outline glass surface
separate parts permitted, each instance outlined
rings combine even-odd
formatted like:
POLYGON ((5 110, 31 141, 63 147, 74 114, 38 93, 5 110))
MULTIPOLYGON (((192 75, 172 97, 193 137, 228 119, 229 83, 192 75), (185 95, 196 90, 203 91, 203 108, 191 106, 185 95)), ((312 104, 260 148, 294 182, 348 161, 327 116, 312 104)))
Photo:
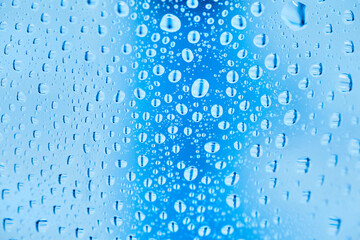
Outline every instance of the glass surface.
POLYGON ((0 240, 87 239, 91 240, 180 239, 234 239, 239 240, 266 239, 314 240, 333 239, 360 240, 360 129, 359 125, 360 101, 359 75, 360 2, 352 0, 266 0, 259 1, 239 0, 123 0, 0 0, 0 240))

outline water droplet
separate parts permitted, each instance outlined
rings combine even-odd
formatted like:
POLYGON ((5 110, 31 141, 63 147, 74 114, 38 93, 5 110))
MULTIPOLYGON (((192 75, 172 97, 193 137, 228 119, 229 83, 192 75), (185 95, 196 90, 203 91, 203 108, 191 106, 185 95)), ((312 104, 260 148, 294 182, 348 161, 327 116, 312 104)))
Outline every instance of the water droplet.
POLYGON ((123 1, 119 1, 117 4, 116 3, 114 7, 116 14, 120 17, 125 17, 129 15, 129 8, 128 4, 123 1))
POLYGON ((207 80, 203 79, 198 79, 194 81, 191 88, 191 92, 192 96, 196 98, 200 98, 204 97, 207 93, 209 89, 209 84, 207 80))
POLYGON ((186 105, 181 103, 180 105, 180 103, 176 105, 176 111, 181 115, 186 115, 188 113, 188 109, 186 105))
POLYGON ((281 13, 281 17, 282 19, 289 28, 295 31, 301 30, 302 29, 306 26, 307 22, 307 20, 306 5, 302 3, 295 0, 291 0, 293 1, 288 1, 284 6, 281 13))
POLYGON ((220 144, 219 144, 216 142, 209 142, 205 144, 204 148, 206 152, 211 153, 215 153, 219 151, 220 149, 220 144))
POLYGON ((340 74, 338 79, 337 86, 337 90, 342 93, 346 93, 351 92, 353 87, 353 83, 352 78, 350 74, 342 73, 344 74, 340 74))
POLYGON ((339 113, 333 113, 330 118, 329 124, 331 129, 332 127, 333 129, 336 128, 340 127, 341 121, 341 114, 339 113))
POLYGON ((144 155, 140 155, 138 158, 138 163, 140 167, 145 167, 148 163, 149 160, 148 157, 147 157, 144 155))
POLYGON ((185 62, 192 62, 194 58, 194 55, 191 49, 186 48, 184 49, 183 49, 182 53, 182 57, 185 62))
POLYGON ((309 78, 305 78, 301 80, 300 80, 298 85, 299 89, 302 89, 303 90, 308 88, 310 83, 308 79, 309 78))
POLYGON ((179 213, 181 213, 185 212, 186 208, 187 208, 184 202, 180 200, 179 200, 177 201, 176 201, 174 205, 174 209, 179 213))
POLYGON ((263 154, 263 149, 261 145, 260 144, 256 144, 252 146, 250 150, 250 155, 255 158, 258 158, 262 156, 263 154))
POLYGON ((242 101, 239 105, 240 110, 245 111, 247 111, 250 107, 250 102, 247 100, 243 100, 245 101, 242 101))
POLYGON ((181 23, 180 19, 176 16, 172 14, 167 14, 163 16, 160 22, 160 27, 163 31, 170 32, 177 32, 181 27, 181 23))
POLYGON ((240 197, 236 194, 231 194, 229 195, 228 195, 226 199, 226 203, 232 208, 234 208, 234 209, 239 207, 240 205, 240 197))
POLYGON ((345 10, 343 15, 343 19, 346 24, 350 24, 354 22, 355 19, 354 14, 351 10, 345 10))
POLYGON ((114 226, 118 227, 122 225, 123 221, 123 219, 121 217, 115 216, 114 215, 113 220, 112 222, 114 226))
POLYGON ((297 172, 302 173, 306 173, 304 174, 308 173, 310 166, 310 162, 311 162, 310 158, 306 157, 302 157, 304 158, 299 158, 297 161, 297 172))
POLYGON ((223 109, 221 105, 217 104, 216 104, 212 106, 211 109, 211 114, 214 118, 218 118, 222 116, 223 114, 223 109))
POLYGON ((238 122, 237 129, 242 133, 246 132, 247 128, 247 127, 246 123, 242 122, 240 122, 239 124, 238 122))
POLYGON ((264 48, 269 42, 269 37, 265 34, 259 34, 255 36, 253 40, 254 45, 260 48, 264 48))
POLYGON ((105 93, 104 92, 100 90, 100 91, 97 92, 96 99, 97 102, 101 102, 104 101, 105 97, 105 93))
POLYGON ((271 105, 271 99, 269 95, 266 94, 261 97, 261 102, 262 106, 266 107, 264 108, 269 108, 271 105))
POLYGON ((286 147, 286 146, 288 142, 288 137, 283 133, 281 134, 279 134, 276 136, 275 143, 276 148, 280 149, 286 147))
POLYGON ((339 233, 341 225, 341 221, 342 222, 340 218, 334 217, 330 217, 329 220, 329 226, 328 230, 330 235, 337 235, 339 233))
POLYGON ((240 15, 235 15, 231 20, 231 25, 236 29, 240 30, 244 30, 246 27, 247 23, 245 17, 244 17, 240 15))
POLYGON ((188 41, 193 44, 194 44, 200 41, 200 33, 198 31, 192 30, 194 31, 190 31, 188 35, 188 41))
POLYGON ((145 37, 147 35, 148 31, 148 29, 146 25, 145 24, 141 24, 137 26, 136 31, 136 35, 140 37, 145 37))
POLYGON ((173 221, 171 221, 170 223, 169 221, 168 228, 170 231, 171 232, 177 232, 179 229, 179 227, 177 223, 173 221))
POLYGON ((85 61, 91 62, 95 60, 96 58, 95 54, 91 53, 93 52, 87 51, 85 53, 85 61))
POLYGON ((355 139, 351 139, 348 146, 348 150, 350 155, 356 157, 360 156, 360 140, 353 138, 355 139))
POLYGON ((164 143, 166 139, 165 135, 161 134, 162 133, 159 133, 155 134, 155 142, 159 144, 160 144, 164 143))
POLYGON ((181 72, 178 70, 174 70, 170 72, 168 76, 168 80, 173 83, 175 83, 179 81, 180 81, 181 77, 181 72))
POLYGON ((148 191, 150 192, 145 193, 145 200, 149 201, 147 202, 152 202, 156 201, 157 197, 157 195, 152 191, 148 191))
POLYGON ((210 234, 211 230, 209 226, 203 226, 199 228, 198 233, 200 237, 208 236, 210 234))
POLYGON ((135 97, 141 100, 145 98, 146 94, 146 93, 143 89, 139 88, 135 88, 137 89, 134 89, 134 93, 135 97))
POLYGON ((290 92, 288 91, 284 91, 280 93, 278 97, 278 102, 283 105, 288 105, 291 101, 292 97, 290 92))
POLYGON ((239 180, 240 178, 239 174, 235 173, 237 172, 232 172, 231 174, 225 177, 225 184, 228 186, 232 186, 236 184, 239 180))
POLYGON ((229 83, 236 83, 239 79, 239 75, 236 71, 232 70, 228 72, 226 76, 226 78, 229 83))
POLYGON ((222 227, 221 232, 223 235, 228 236, 234 233, 234 228, 230 225, 224 225, 226 226, 222 227))
POLYGON ((311 66, 310 70, 310 74, 314 77, 318 77, 322 75, 323 73, 323 68, 321 63, 317 64, 315 64, 311 66))
POLYGON ((250 9, 252 14, 256 17, 258 17, 262 15, 264 11, 264 7, 265 8, 263 4, 260 2, 256 2, 252 4, 250 9))
POLYGON ((186 2, 188 7, 191 8, 197 8, 199 4, 198 0, 187 0, 187 2, 186 2))
POLYGON ((86 0, 86 4, 87 3, 89 7, 96 7, 98 2, 98 0, 86 0))
POLYGON ((354 45, 353 41, 345 41, 344 44, 344 51, 346 54, 350 54, 354 52, 354 45))
POLYGON ((44 219, 40 220, 39 219, 36 223, 36 231, 39 232, 43 233, 46 232, 48 225, 48 221, 44 219))
POLYGON ((220 39, 220 44, 222 45, 226 45, 230 44, 233 38, 233 35, 229 32, 225 32, 221 34, 220 39))
POLYGON ((187 181, 191 181, 195 180, 198 174, 198 169, 196 167, 192 166, 191 166, 187 168, 186 168, 184 172, 184 177, 187 181))
POLYGON ((267 69, 271 70, 275 70, 279 67, 280 63, 280 58, 276 53, 272 53, 268 55, 267 56, 265 59, 265 65, 267 69))
POLYGON ((117 103, 122 103, 120 102, 124 101, 125 97, 125 92, 124 92, 120 90, 119 90, 114 97, 114 101, 117 103))
POLYGON ((16 71, 21 71, 22 69, 22 64, 23 64, 21 60, 14 60, 13 63, 13 69, 16 71))
POLYGON ((44 83, 40 83, 38 86, 38 92, 41 94, 47 94, 49 93, 49 89, 48 85, 44 83))
POLYGON ((248 73, 251 79, 256 80, 260 79, 261 78, 263 74, 263 70, 259 65, 255 65, 250 68, 248 73))
POLYGON ((298 74, 300 70, 300 69, 299 65, 295 63, 296 64, 292 64, 288 66, 288 72, 290 75, 294 75, 294 76, 298 74))
POLYGON ((3 221, 3 228, 5 232, 9 232, 13 229, 14 225, 14 220, 10 218, 4 218, 3 221))

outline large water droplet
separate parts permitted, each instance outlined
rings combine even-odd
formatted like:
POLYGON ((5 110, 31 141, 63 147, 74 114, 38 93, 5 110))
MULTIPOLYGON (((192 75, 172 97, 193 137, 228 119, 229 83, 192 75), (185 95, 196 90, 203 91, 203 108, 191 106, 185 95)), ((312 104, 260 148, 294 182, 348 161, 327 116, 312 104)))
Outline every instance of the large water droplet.
POLYGON ((226 32, 222 33, 220 37, 220 41, 221 45, 226 45, 230 44, 233 38, 232 34, 229 32, 226 32))
POLYGON ((228 186, 232 186, 236 184, 239 180, 240 178, 239 174, 235 173, 237 172, 232 172, 231 174, 225 177, 225 184, 228 186))
POLYGON ((219 144, 216 142, 209 142, 205 144, 204 148, 206 152, 211 153, 215 153, 219 151, 220 149, 220 144, 219 144))
POLYGON ((229 194, 231 195, 228 195, 226 199, 226 203, 232 208, 238 208, 240 205, 240 199, 238 195, 234 194, 229 194))
POLYGON ((48 85, 44 83, 40 83, 38 86, 38 92, 41 94, 48 94, 49 90, 49 86, 48 85))
POLYGON ((119 17, 124 17, 128 16, 129 12, 129 8, 128 4, 123 1, 121 1, 116 4, 115 4, 114 8, 116 13, 119 17))
POLYGON ((194 44, 197 43, 200 39, 200 33, 198 31, 194 30, 192 31, 190 31, 188 35, 188 40, 189 42, 194 44))
POLYGON ((192 85, 191 90, 192 96, 197 97, 195 98, 200 98, 204 97, 207 93, 209 89, 209 84, 207 80, 203 79, 196 79, 192 85))
POLYGON ((344 74, 340 74, 339 77, 337 85, 337 90, 342 93, 346 93, 351 91, 353 87, 353 83, 352 78, 350 74, 348 74, 342 73, 344 74))
POLYGON ((146 93, 143 89, 139 88, 136 88, 134 91, 134 93, 135 97, 141 100, 144 98, 145 98, 146 94, 146 93))
POLYGON ((280 59, 279 55, 275 53, 272 53, 268 55, 267 56, 265 59, 265 65, 267 69, 271 70, 275 70, 279 67, 280 63, 280 59))
POLYGON ((253 40, 254 45, 260 48, 262 48, 266 46, 269 42, 269 37, 265 34, 259 34, 255 36, 253 40))
POLYGON ((284 116, 284 121, 285 125, 289 126, 293 125, 297 123, 300 117, 300 113, 296 110, 290 110, 286 112, 284 116))
POLYGON ((231 20, 231 24, 235 29, 242 30, 246 28, 246 22, 247 24, 245 17, 244 17, 240 15, 235 15, 231 20))
POLYGON ((251 79, 256 80, 260 78, 261 78, 261 77, 263 73, 263 71, 261 67, 257 65, 253 66, 249 69, 249 75, 251 79))
POLYGON ((165 31, 170 32, 174 32, 178 31, 181 27, 181 22, 179 18, 172 14, 167 14, 163 16, 160 22, 160 28, 165 31))
POLYGON ((293 30, 296 31, 300 30, 305 27, 307 23, 306 14, 306 5, 300 2, 294 0, 286 3, 283 8, 281 13, 281 17, 287 26, 293 30))
POLYGON ((173 83, 174 83, 178 82, 181 78, 181 72, 178 70, 174 70, 170 72, 168 76, 168 80, 173 83))
POLYGON ((199 4, 198 0, 187 0, 187 2, 186 3, 189 8, 197 8, 199 4))
POLYGON ((252 4, 250 9, 252 14, 256 17, 258 17, 262 15, 264 11, 264 7, 265 8, 263 4, 260 2, 256 2, 252 4))
POLYGON ((187 48, 183 49, 182 53, 182 57, 185 62, 189 62, 188 63, 193 61, 194 57, 194 55, 191 49, 187 48))
POLYGON ((192 181, 197 177, 198 173, 198 169, 196 167, 192 166, 191 166, 187 168, 186 169, 184 172, 184 178, 188 181, 192 181))
POLYGON ((179 200, 177 201, 176 201, 174 205, 174 209, 178 212, 181 213, 185 212, 186 208, 186 206, 184 202, 180 200, 179 200))

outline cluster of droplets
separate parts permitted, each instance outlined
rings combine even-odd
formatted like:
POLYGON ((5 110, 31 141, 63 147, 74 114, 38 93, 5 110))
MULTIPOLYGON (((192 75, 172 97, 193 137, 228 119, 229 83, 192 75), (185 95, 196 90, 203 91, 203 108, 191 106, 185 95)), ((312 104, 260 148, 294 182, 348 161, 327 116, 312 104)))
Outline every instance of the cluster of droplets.
MULTIPOLYGON (((145 145, 139 148, 139 152, 151 160, 159 157, 166 160, 154 161, 155 166, 165 166, 159 171, 152 171, 156 175, 163 171, 165 175, 160 175, 156 184, 173 189, 159 195, 155 190, 147 191, 143 199, 148 202, 162 201, 165 206, 160 218, 169 221, 168 228, 170 232, 178 232, 183 227, 178 221, 165 217, 166 208, 171 212, 171 201, 175 200, 174 209, 183 217, 183 223, 191 233, 196 228, 199 236, 221 233, 225 235, 235 234, 242 222, 226 223, 219 232, 204 224, 208 220, 206 211, 199 210, 196 224, 186 215, 197 209, 198 201, 192 202, 186 198, 165 200, 175 191, 190 188, 190 198, 195 197, 203 186, 220 183, 231 188, 220 188, 220 196, 216 201, 225 202, 230 209, 238 209, 240 205, 249 201, 246 197, 242 199, 239 188, 240 175, 234 167, 248 161, 248 156, 254 159, 267 159, 274 156, 269 151, 271 145, 278 149, 285 149, 294 138, 287 133, 293 129, 306 130, 306 124, 298 125, 302 116, 301 103, 293 101, 298 97, 294 88, 273 79, 273 75, 283 80, 291 79, 298 82, 297 89, 308 90, 307 99, 313 99, 314 91, 310 90, 310 81, 322 78, 326 72, 324 62, 313 63, 308 66, 298 63, 292 63, 287 54, 275 45, 277 40, 271 34, 256 26, 256 31, 250 31, 258 19, 263 19, 267 13, 263 2, 255 2, 244 6, 238 2, 225 7, 217 3, 202 4, 197 1, 187 1, 186 4, 176 4, 173 11, 159 12, 159 18, 153 15, 154 20, 151 25, 141 24, 135 28, 138 37, 136 55, 149 59, 140 61, 135 68, 138 73, 134 75, 134 95, 138 102, 139 117, 143 114, 142 120, 149 121, 153 118, 155 122, 147 125, 147 133, 139 130, 138 140, 145 145), (176 175, 183 176, 183 180, 191 182, 189 186, 178 178, 171 180, 176 175), (140 44, 148 38, 152 45, 144 46, 140 44), (303 65, 308 69, 308 75, 304 76, 303 65), (204 11, 201 16, 193 10, 204 11), (277 128, 272 130, 275 121, 277 128)), ((276 17, 284 34, 302 34, 311 27, 309 22, 311 17, 310 10, 304 3, 296 1, 285 1, 276 17)), ((340 73, 332 88, 341 93, 350 93, 353 88, 353 81, 350 73, 340 73)), ((297 172, 307 174, 310 168, 310 158, 298 158, 296 165, 297 172)), ((334 113, 330 119, 330 128, 335 129, 341 125, 341 113, 334 113)), ((266 164, 266 170, 276 175, 281 157, 266 164)), ((260 189, 259 204, 268 205, 271 198, 260 189)), ((344 54, 354 53, 354 41, 345 41, 344 54)), ((210 202, 215 200, 211 187, 208 194, 200 193, 197 198, 201 201, 210 198, 210 202)), ((354 21, 353 11, 345 11, 343 19, 346 25, 354 21)), ((300 201, 308 204, 311 200, 311 190, 304 190, 300 201)), ((354 139, 350 145, 350 152, 357 154, 358 144, 354 139)), ((269 186, 274 189, 278 183, 278 177, 270 177, 269 186)), ((259 225, 263 228, 268 228, 270 223, 264 218, 259 225)), ((325 34, 332 34, 333 28, 329 23, 325 28, 325 34)), ((303 54, 307 58, 311 59, 313 54, 310 50, 303 54)), ((207 207, 207 211, 218 212, 219 208, 207 207)), ((259 219, 259 211, 254 211, 251 215, 259 219)), ((290 198, 290 194, 287 190, 284 196, 285 201, 290 198)), ((300 48, 297 42, 290 46, 295 49, 300 48)), ((323 141, 332 136, 324 135, 323 141)), ((276 224, 280 223, 280 217, 277 217, 276 224)), ((310 118, 315 118, 315 114, 310 114, 310 118)))
MULTIPOLYGON (((258 143, 251 144, 238 140, 236 136, 242 134, 248 139, 248 134, 255 136, 261 135, 255 124, 260 122, 260 129, 267 131, 272 125, 270 120, 261 116, 262 108, 270 108, 272 99, 269 95, 260 95, 254 103, 249 94, 258 95, 259 89, 255 90, 251 85, 263 85, 264 66, 269 71, 276 71, 280 65, 280 55, 276 53, 269 53, 262 63, 248 66, 249 50, 245 48, 240 49, 250 22, 246 8, 238 4, 231 4, 231 13, 216 4, 201 5, 196 1, 187 1, 186 6, 173 6, 182 10, 179 14, 171 13, 162 13, 150 26, 140 22, 136 29, 138 39, 135 43, 137 50, 131 54, 142 56, 144 60, 137 62, 135 68, 137 73, 133 75, 134 88, 133 92, 134 100, 133 106, 137 116, 134 121, 136 138, 141 144, 137 148, 142 160, 138 162, 140 167, 152 169, 149 164, 159 169, 151 170, 155 177, 138 180, 144 193, 140 201, 151 203, 156 207, 162 201, 164 210, 156 209, 153 214, 168 222, 168 228, 156 234, 162 236, 163 231, 178 232, 183 226, 176 220, 168 217, 172 207, 183 218, 183 223, 189 231, 189 236, 193 236, 193 230, 197 229, 197 235, 201 237, 211 234, 232 235, 235 231, 234 225, 225 224, 220 231, 212 230, 210 226, 202 224, 207 222, 209 211, 216 213, 221 209, 197 205, 209 198, 210 202, 215 201, 213 189, 209 189, 209 194, 196 192, 204 186, 221 183, 230 188, 220 190, 224 197, 216 201, 223 201, 231 209, 238 209, 243 201, 235 190, 241 176, 236 172, 227 172, 228 166, 241 151, 254 158, 260 158, 265 153, 262 145, 258 143), (203 19, 191 9, 216 10, 218 24, 210 17, 203 19), (168 198, 172 192, 190 188, 190 199, 168 198), (194 27, 201 23, 209 26, 209 30, 202 31, 194 27), (201 158, 206 158, 206 164, 215 169, 205 171, 201 158), (198 215, 195 224, 189 214, 196 209, 198 215), (166 193, 158 191, 153 185, 168 188, 166 193), (221 69, 217 74, 217 64, 210 61, 218 62, 219 66, 224 65, 228 70, 221 69), (211 173, 224 169, 218 177, 214 177, 211 173), (185 19, 182 12, 189 13, 192 20, 185 19), (221 154, 229 150, 234 153, 227 155, 225 159, 221 154), (185 182, 174 179, 177 175, 183 176, 185 182), (152 41, 153 45, 140 45, 144 41, 152 41), (238 59, 229 58, 234 52, 238 59), (143 121, 147 122, 146 128, 142 128, 143 121), (197 194, 197 200, 189 202, 197 194), (178 163, 181 156, 186 158, 178 163), (186 181, 191 182, 188 188, 186 181), (191 159, 197 160, 192 163, 191 159)), ((267 47, 271 39, 264 33, 257 33, 252 40, 252 44, 260 50, 267 47)), ((289 126, 294 125, 299 119, 298 110, 290 110, 284 114, 284 123, 289 126)), ((256 18, 262 16, 265 6, 258 1, 250 5, 250 14, 256 18)), ((279 104, 288 105, 291 100, 291 92, 285 91, 278 96, 279 104)), ((286 146, 287 136, 280 133, 276 140, 276 146, 282 148, 286 146)), ((147 224, 146 233, 152 233, 151 228, 147 224)), ((266 195, 262 201, 265 205, 268 201, 266 195)), ((137 175, 131 171, 133 182, 137 175)), ((134 49, 129 42, 127 49, 134 49)), ((236 229, 243 224, 236 222, 236 229)), ((147 208, 139 207, 143 213, 147 208)))

